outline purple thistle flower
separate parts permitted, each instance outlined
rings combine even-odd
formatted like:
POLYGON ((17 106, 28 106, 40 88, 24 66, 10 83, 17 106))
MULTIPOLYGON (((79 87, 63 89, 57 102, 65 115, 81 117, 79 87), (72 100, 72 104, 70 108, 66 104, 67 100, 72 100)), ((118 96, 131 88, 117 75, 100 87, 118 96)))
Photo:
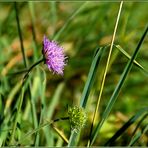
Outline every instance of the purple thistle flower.
POLYGON ((53 73, 57 73, 58 74, 63 75, 64 66, 66 65, 65 60, 66 58, 64 53, 64 49, 58 45, 55 41, 49 41, 47 37, 45 36, 44 35, 43 43, 43 47, 42 52, 45 59, 45 63, 46 63, 50 71, 53 71, 53 73))

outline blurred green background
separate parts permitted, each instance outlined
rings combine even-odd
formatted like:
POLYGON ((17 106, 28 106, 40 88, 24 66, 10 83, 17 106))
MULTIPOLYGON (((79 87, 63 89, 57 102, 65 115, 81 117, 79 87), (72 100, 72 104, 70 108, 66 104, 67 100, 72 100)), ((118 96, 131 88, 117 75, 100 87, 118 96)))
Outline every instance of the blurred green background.
MULTIPOLYGON (((64 76, 53 75, 48 69, 46 65, 41 64, 31 72, 30 76, 32 97, 35 101, 36 110, 39 121, 43 103, 45 106, 45 110, 43 113, 42 121, 54 119, 65 116, 67 109, 67 105, 71 106, 79 104, 84 85, 86 81, 88 72, 91 64, 96 46, 102 46, 110 43, 119 7, 119 2, 90 2, 83 4, 86 2, 23 2, 17 3, 18 12, 23 40, 23 43, 27 60, 28 68, 42 56, 41 52, 43 36, 46 35, 50 39, 55 39, 59 44, 63 46, 68 57, 68 61, 64 71, 64 76)), ((0 3, 0 4, 0 71, 1 75, 0 82, 0 92, 3 96, 4 100, 4 109, 5 121, 0 125, 5 129, 11 128, 11 121, 13 122, 14 115, 13 112, 20 94, 20 83, 24 74, 13 75, 8 74, 19 71, 25 68, 24 66, 19 37, 14 6, 14 3, 0 3)), ((99 136, 94 145, 103 145, 107 139, 113 135, 126 121, 140 109, 148 106, 148 77, 144 72, 134 65, 120 93, 107 122, 104 125, 99 136)), ((118 44, 131 55, 136 47, 141 37, 145 27, 148 22, 148 2, 124 2, 122 10, 116 37, 115 44, 118 44)), ((110 66, 107 75, 98 114, 98 121, 103 112, 110 97, 128 60, 124 54, 113 48, 110 66)), ((86 145, 88 139, 91 122, 99 92, 102 76, 105 66, 109 49, 106 50, 101 62, 101 67, 98 71, 96 80, 90 95, 89 104, 87 108, 88 118, 85 133, 80 141, 80 145, 86 145)), ((26 90, 23 103, 21 123, 23 134, 33 129, 32 117, 30 113, 31 110, 28 99, 28 93, 26 90)), ((66 145, 58 136, 56 132, 52 129, 48 128, 47 132, 41 130, 41 135, 45 135, 40 138, 40 145, 52 146, 55 145, 57 146, 66 145)), ((148 69, 148 39, 147 36, 136 59, 147 71, 148 69)), ((127 145, 131 134, 132 127, 114 144, 122 146, 127 145)), ((70 125, 66 120, 56 123, 58 128, 64 132, 68 137, 70 133, 70 125)), ((146 145, 147 141, 147 134, 143 136, 136 145, 146 145)), ((1 134, 1 139, 8 137, 10 130, 1 134)), ((24 141, 24 145, 32 144, 33 135, 31 139, 24 141)))

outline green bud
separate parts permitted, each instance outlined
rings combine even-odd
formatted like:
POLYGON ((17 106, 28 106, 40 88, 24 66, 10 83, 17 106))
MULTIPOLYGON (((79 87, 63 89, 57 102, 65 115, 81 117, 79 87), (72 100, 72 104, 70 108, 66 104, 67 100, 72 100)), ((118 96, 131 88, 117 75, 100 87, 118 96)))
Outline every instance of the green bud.
POLYGON ((84 127, 87 117, 86 116, 86 112, 85 111, 82 107, 74 106, 75 107, 70 107, 68 110, 69 119, 70 121, 72 130, 75 130, 77 132, 78 131, 83 127, 84 127))

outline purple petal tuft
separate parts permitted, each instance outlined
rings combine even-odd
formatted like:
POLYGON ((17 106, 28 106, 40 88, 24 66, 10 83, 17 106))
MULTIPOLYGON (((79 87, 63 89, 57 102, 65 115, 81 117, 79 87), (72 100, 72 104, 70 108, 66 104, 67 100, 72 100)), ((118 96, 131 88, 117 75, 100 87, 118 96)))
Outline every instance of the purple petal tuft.
POLYGON ((64 49, 58 45, 55 41, 49 41, 47 37, 45 36, 44 35, 43 44, 43 52, 42 50, 43 55, 45 58, 45 62, 47 65, 50 71, 54 71, 52 72, 58 74, 63 75, 64 66, 66 65, 65 60, 65 58, 64 49))

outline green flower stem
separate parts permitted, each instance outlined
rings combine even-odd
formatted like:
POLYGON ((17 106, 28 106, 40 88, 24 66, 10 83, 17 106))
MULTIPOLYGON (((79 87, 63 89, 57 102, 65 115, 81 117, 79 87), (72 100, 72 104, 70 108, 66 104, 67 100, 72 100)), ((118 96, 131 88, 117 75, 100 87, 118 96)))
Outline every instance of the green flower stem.
POLYGON ((42 59, 33 64, 27 71, 27 72, 24 77, 23 80, 25 80, 28 75, 33 68, 42 62, 45 61, 45 58, 42 59))
POLYGON ((42 129, 42 128, 46 126, 51 125, 56 122, 64 120, 69 120, 69 117, 61 117, 63 118, 56 119, 50 122, 49 121, 45 123, 44 123, 35 129, 31 131, 26 134, 25 135, 25 136, 20 139, 16 144, 15 142, 15 146, 16 146, 22 142, 29 136, 30 136, 35 133, 42 129))
POLYGON ((69 117, 64 117, 57 119, 53 120, 53 122, 57 122, 63 120, 69 120, 69 117))
MULTIPOLYGON (((12 145, 14 140, 15 132, 18 120, 19 114, 20 113, 23 101, 24 91, 25 78, 26 78, 31 70, 37 65, 43 61, 43 59, 39 61, 32 65, 28 70, 25 76, 24 77, 23 81, 22 88, 21 92, 22 94, 19 100, 18 100, 19 102, 18 101, 18 105, 19 103, 17 112, 13 126, 12 133, 10 139, 10 143, 8 143, 12 145)), ((14 7, 16 14, 16 19, 18 32, 20 41, 21 49, 23 57, 24 65, 26 69, 27 67, 27 59, 25 55, 25 49, 24 51, 23 41, 21 29, 20 22, 18 14, 19 14, 17 7, 17 3, 15 1, 14 6, 14 7)), ((32 115, 33 120, 34 124, 34 126, 36 129, 38 125, 36 111, 35 104, 33 99, 31 99, 31 90, 30 81, 29 84, 27 87, 27 89, 29 93, 29 97, 31 105, 32 115)))
POLYGON ((37 132, 43 128, 44 127, 48 125, 51 125, 49 124, 51 123, 47 122, 41 125, 35 129, 31 131, 26 134, 25 135, 24 137, 19 140, 19 141, 15 143, 15 146, 19 145, 20 143, 24 141, 27 137, 37 132))
MULTIPOLYGON (((38 125, 38 121, 36 113, 36 109, 34 100, 30 91, 29 92, 30 98, 29 96, 30 100, 32 113, 34 125, 34 128, 36 128, 40 125, 38 125)), ((28 70, 23 79, 23 84, 25 81, 25 80, 33 68, 35 67, 42 62, 46 60, 44 58, 40 60, 33 64, 28 70)), ((34 144, 37 146, 38 144, 37 140, 38 141, 37 139, 39 138, 37 134, 35 137, 36 137, 35 140, 34 144)), ((29 87, 30 89, 30 85, 29 83, 29 87)))

